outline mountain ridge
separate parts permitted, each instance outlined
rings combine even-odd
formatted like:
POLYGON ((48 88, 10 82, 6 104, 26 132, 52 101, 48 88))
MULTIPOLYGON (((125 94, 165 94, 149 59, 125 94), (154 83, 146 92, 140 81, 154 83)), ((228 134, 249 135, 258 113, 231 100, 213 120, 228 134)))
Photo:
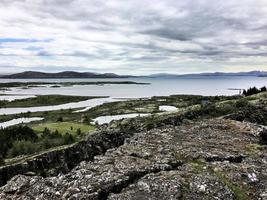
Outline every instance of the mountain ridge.
POLYGON ((53 73, 34 71, 25 71, 23 72, 6 75, 1 75, 0 78, 9 79, 32 79, 37 78, 42 79, 49 78, 53 79, 54 78, 123 78, 138 77, 159 78, 168 78, 189 77, 210 77, 231 76, 244 76, 263 77, 267 77, 267 71, 260 71, 238 72, 212 72, 185 74, 160 73, 148 75, 139 76, 125 75, 120 75, 113 73, 101 73, 87 72, 65 71, 53 73))
POLYGON ((83 72, 69 71, 65 71, 54 73, 50 73, 35 71, 26 71, 24 72, 7 75, 4 75, 0 77, 3 78, 17 79, 30 78, 41 78, 39 79, 46 78, 127 78, 131 76, 118 75, 113 73, 104 73, 102 74, 90 72, 83 72))
POLYGON ((201 73, 183 74, 176 74, 162 73, 149 75, 149 77, 155 78, 160 77, 164 77, 168 78, 175 77, 194 77, 211 76, 215 76, 213 77, 220 76, 250 76, 263 77, 267 76, 267 71, 250 71, 246 72, 209 72, 201 73))

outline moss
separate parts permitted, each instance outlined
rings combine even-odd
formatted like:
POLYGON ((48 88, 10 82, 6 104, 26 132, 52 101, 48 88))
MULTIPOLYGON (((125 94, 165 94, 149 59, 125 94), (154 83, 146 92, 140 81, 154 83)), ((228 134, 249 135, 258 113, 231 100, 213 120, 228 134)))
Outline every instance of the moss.
POLYGON ((205 163, 201 160, 200 159, 196 159, 189 162, 189 163, 192 168, 194 173, 197 174, 199 174, 203 172, 205 168, 203 167, 205 167, 205 163))
POLYGON ((214 171, 215 174, 223 184, 227 186, 234 194, 236 199, 241 200, 250 200, 250 198, 248 194, 245 192, 248 191, 246 188, 243 188, 239 186, 234 183, 228 178, 227 177, 223 172, 219 171, 214 171))
POLYGON ((246 153, 250 155, 254 155, 258 153, 261 149, 262 147, 258 144, 250 144, 248 145, 247 145, 245 149, 246 149, 246 153))

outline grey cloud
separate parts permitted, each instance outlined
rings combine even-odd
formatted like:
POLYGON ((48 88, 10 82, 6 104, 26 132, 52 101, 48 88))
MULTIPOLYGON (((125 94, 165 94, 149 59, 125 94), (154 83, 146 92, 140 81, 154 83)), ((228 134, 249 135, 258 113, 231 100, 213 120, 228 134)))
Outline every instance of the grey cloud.
MULTIPOLYGON (((121 1, 115 0, 49 0, 31 1, 15 0, 11 1, 1 0, 0 7, 8 9, 15 8, 25 14, 25 17, 9 19, 9 16, 0 20, 0 25, 11 24, 15 31, 34 27, 34 32, 42 31, 46 38, 52 38, 49 45, 45 45, 33 50, 31 56, 42 57, 68 57, 77 59, 87 59, 91 62, 114 61, 119 70, 125 65, 133 66, 137 63, 148 70, 148 62, 155 66, 161 61, 165 65, 176 66, 173 60, 187 59, 191 61, 190 65, 197 67, 200 59, 204 61, 222 62, 234 58, 261 57, 254 60, 256 66, 260 59, 266 59, 267 37, 267 5, 265 0, 254 1, 250 0, 237 1, 227 0, 222 1, 206 0, 167 0, 163 1, 157 0, 125 0, 121 1), (64 50, 57 53, 57 48, 64 50)), ((19 53, 2 52, 6 49, 0 43, 0 56, 24 57, 19 53)), ((31 51, 29 46, 25 45, 24 50, 31 51)), ((7 47, 15 49, 18 47, 7 47)))

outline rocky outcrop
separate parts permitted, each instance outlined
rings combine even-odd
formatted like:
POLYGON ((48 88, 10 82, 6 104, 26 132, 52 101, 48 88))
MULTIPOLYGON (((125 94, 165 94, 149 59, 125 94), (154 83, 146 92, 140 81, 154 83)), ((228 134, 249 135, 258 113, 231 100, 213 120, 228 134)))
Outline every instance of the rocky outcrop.
POLYGON ((23 174, 40 175, 45 177, 51 175, 55 175, 60 172, 65 173, 69 171, 80 162, 84 160, 92 160, 95 155, 103 154, 106 150, 112 148, 117 147, 123 144, 124 140, 132 134, 128 133, 125 133, 117 131, 102 131, 90 135, 86 141, 82 141, 73 145, 42 153, 13 164, 1 167, 0 168, 0 186, 4 185, 9 179, 18 174, 23 174))
POLYGON ((240 122, 221 119, 213 119, 196 122, 185 122, 180 125, 171 125, 135 133, 120 146, 107 150, 104 154, 94 156, 93 160, 83 161, 68 173, 50 177, 32 176, 19 175, 14 177, 4 186, 0 188, 0 199, 113 199, 164 199, 220 199, 224 200, 241 199, 267 199, 267 171, 266 167, 267 159, 267 147, 258 144, 259 137, 254 133, 258 130, 253 127, 249 129, 240 122))

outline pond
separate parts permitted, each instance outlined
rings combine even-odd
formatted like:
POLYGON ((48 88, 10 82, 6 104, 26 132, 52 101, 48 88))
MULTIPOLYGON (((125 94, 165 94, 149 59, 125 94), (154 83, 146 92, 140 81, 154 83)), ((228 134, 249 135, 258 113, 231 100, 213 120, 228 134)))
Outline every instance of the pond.
POLYGON ((113 120, 118 120, 122 119, 129 118, 141 117, 151 115, 147 113, 132 113, 130 114, 114 115, 105 116, 101 116, 94 119, 93 121, 94 123, 98 123, 100 125, 107 123, 109 123, 113 120))

